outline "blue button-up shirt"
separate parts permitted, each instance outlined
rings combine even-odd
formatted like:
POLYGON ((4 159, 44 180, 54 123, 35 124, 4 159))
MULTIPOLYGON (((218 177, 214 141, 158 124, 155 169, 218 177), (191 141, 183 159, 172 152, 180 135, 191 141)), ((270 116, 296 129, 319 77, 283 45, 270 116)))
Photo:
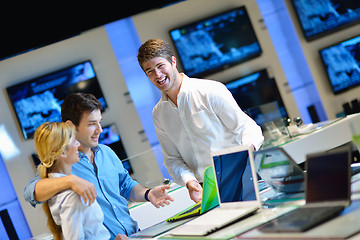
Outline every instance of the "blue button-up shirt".
MULTIPOLYGON (((72 166, 72 174, 82 178, 94 184, 97 192, 97 200, 104 214, 104 225, 109 230, 112 240, 118 234, 130 235, 134 233, 138 230, 137 222, 132 219, 129 212, 126 199, 129 199, 130 193, 134 186, 138 183, 131 178, 119 159, 115 153, 107 146, 100 144, 98 146, 92 149, 95 155, 94 160, 95 164, 94 166, 84 153, 80 152, 79 151, 80 161, 72 166)), ((34 194, 35 184, 39 179, 38 175, 32 179, 26 187, 24 193, 25 200, 29 201, 34 206, 40 202, 35 201, 34 194)))

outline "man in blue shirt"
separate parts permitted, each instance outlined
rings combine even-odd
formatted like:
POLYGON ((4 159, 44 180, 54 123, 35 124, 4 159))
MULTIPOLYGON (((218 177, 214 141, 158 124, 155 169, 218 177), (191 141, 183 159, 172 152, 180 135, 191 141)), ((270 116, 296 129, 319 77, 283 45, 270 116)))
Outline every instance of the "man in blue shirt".
POLYGON ((137 202, 144 201, 149 201, 157 208, 170 204, 173 199, 166 192, 167 186, 158 186, 153 189, 148 189, 142 186, 132 179, 114 152, 108 147, 98 143, 99 137, 102 131, 101 124, 102 119, 101 110, 101 104, 93 95, 89 94, 75 93, 68 96, 64 101, 61 112, 63 121, 73 126, 76 130, 76 138, 80 143, 79 151, 80 161, 74 164, 72 170, 72 174, 65 177, 41 179, 37 176, 30 180, 24 191, 24 198, 34 206, 39 203, 46 201, 59 192, 70 188, 79 194, 83 198, 85 203, 92 204, 96 198, 104 214, 104 224, 111 234, 111 239, 128 236, 138 231, 138 224, 130 217, 126 199, 137 202))

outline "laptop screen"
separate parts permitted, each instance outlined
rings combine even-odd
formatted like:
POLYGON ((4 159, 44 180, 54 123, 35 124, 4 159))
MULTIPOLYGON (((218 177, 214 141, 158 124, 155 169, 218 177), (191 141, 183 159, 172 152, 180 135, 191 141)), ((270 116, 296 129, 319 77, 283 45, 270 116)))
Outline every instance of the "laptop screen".
POLYGON ((305 183, 304 178, 304 174, 302 170, 284 150, 280 148, 272 148, 270 149, 254 152, 254 162, 256 171, 259 177, 260 191, 260 195, 263 202, 269 200, 283 200, 297 198, 303 198, 304 196, 305 183))
MULTIPOLYGON (((213 160, 216 179, 218 188, 219 197, 220 203, 230 203, 248 201, 260 201, 257 197, 251 165, 249 159, 249 154, 248 149, 244 150, 244 147, 240 147, 240 150, 230 151, 226 152, 222 154, 213 155, 213 160)), ((255 177, 255 181, 257 181, 256 175, 254 171, 255 177)))
POLYGON ((350 200, 351 190, 350 192, 351 183, 350 152, 349 146, 345 146, 332 150, 318 154, 310 155, 307 157, 306 166, 307 171, 306 188, 306 203, 324 201, 339 201, 350 200))

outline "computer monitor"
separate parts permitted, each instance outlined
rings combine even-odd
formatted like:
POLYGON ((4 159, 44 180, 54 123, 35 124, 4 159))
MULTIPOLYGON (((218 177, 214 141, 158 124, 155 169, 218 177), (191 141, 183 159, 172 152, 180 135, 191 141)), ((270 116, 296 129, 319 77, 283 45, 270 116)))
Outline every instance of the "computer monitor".
POLYGON ((244 151, 234 152, 230 154, 224 154, 216 156, 213 156, 213 161, 217 180, 217 184, 220 198, 223 203, 230 202, 234 202, 252 200, 256 200, 256 195, 251 175, 251 168, 249 160, 248 161, 249 156, 248 151, 244 151))
POLYGON ((307 171, 306 178, 306 199, 307 203, 313 202, 336 201, 350 201, 351 197, 351 153, 352 145, 348 143, 336 148, 323 152, 311 154, 307 155, 305 167, 307 171))

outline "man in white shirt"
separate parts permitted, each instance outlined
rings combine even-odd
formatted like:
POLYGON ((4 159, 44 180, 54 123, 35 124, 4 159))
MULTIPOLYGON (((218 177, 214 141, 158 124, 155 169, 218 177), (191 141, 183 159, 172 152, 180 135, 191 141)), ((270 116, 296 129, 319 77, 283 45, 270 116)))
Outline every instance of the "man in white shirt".
POLYGON ((176 59, 168 43, 160 39, 150 39, 139 48, 138 59, 140 66, 151 81, 162 93, 162 97, 153 110, 153 119, 156 131, 163 153, 165 165, 174 181, 188 188, 191 199, 198 203, 201 199, 202 189, 199 183, 203 181, 203 174, 206 167, 211 165, 211 152, 236 145, 250 145, 255 150, 259 149, 264 139, 260 127, 248 116, 241 110, 232 95, 222 83, 215 81, 191 78, 182 73, 177 72, 176 59))

